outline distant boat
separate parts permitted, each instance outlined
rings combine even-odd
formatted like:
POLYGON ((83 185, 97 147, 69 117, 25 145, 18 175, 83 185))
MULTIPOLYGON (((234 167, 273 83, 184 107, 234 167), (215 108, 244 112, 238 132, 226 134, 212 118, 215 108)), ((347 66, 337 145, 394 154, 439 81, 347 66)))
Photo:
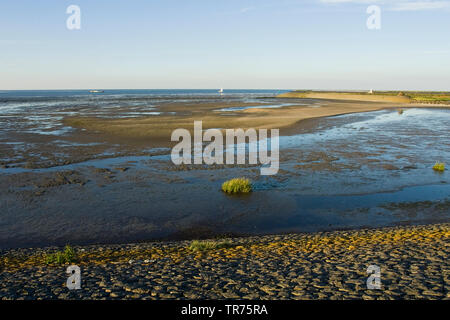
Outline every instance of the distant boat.
POLYGON ((93 93, 102 93, 105 91, 101 90, 91 90, 88 92, 93 93))
POLYGON ((221 94, 223 94, 223 88, 221 88, 218 92, 221 94))

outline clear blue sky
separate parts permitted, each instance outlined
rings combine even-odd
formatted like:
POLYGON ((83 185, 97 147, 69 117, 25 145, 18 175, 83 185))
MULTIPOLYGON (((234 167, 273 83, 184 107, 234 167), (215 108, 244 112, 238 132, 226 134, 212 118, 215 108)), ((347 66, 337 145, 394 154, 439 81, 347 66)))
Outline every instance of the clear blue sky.
POLYGON ((381 1, 345 0, 133 0, 16 0, 0 2, 0 89, 173 88, 248 88, 371 89, 385 89, 450 90, 450 1, 402 0, 381 1), (370 30, 366 28, 367 8, 371 4, 378 4, 382 10, 382 30, 370 30), (66 28, 66 9, 71 3, 81 7, 81 30, 71 31, 66 28))

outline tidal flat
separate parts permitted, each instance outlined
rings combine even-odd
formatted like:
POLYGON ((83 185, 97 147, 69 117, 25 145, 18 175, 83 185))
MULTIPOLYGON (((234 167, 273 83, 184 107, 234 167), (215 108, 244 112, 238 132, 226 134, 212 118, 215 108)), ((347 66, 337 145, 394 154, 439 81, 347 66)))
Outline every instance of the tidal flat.
POLYGON ((445 162, 449 157, 448 129, 450 125, 450 110, 443 108, 421 108, 413 105, 316 99, 282 99, 275 95, 263 97, 245 94, 228 97, 201 96, 151 97, 111 95, 96 97, 66 98, 58 103, 38 100, 32 103, 19 100, 4 102, 1 115, 0 146, 2 152, 0 162, 0 247, 4 248, 121 243, 155 240, 178 240, 322 231, 398 225, 448 222, 450 195, 448 171, 436 172, 431 169, 437 160, 445 162), (261 176, 258 165, 174 165, 170 159, 170 150, 175 143, 170 141, 170 130, 177 128, 192 129, 194 120, 203 120, 205 128, 280 127, 280 170, 275 176, 261 176), (237 176, 250 179, 254 191, 247 195, 227 195, 220 191, 222 183, 237 176))

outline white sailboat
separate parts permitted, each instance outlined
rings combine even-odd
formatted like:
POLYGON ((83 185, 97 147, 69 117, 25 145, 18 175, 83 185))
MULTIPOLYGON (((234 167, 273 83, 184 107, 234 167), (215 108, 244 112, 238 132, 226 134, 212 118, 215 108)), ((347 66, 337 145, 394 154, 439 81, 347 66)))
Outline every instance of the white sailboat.
POLYGON ((223 93, 223 88, 220 88, 218 92, 222 95, 223 93))

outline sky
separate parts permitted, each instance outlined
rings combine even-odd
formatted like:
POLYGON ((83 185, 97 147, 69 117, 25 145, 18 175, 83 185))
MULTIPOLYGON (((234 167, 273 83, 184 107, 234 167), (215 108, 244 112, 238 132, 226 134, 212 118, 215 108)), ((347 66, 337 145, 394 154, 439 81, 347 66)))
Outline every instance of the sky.
POLYGON ((0 5, 0 90, 61 89, 157 89, 167 88, 192 89, 208 88, 251 89, 420 90, 450 90, 450 1, 434 0, 393 0, 387 1, 349 0, 95 0, 1 0, 0 5), (377 30, 367 28, 367 7, 377 5, 381 10, 381 28, 377 30), (69 30, 65 23, 71 15, 65 12, 70 5, 76 5, 81 9, 80 30, 69 30))

